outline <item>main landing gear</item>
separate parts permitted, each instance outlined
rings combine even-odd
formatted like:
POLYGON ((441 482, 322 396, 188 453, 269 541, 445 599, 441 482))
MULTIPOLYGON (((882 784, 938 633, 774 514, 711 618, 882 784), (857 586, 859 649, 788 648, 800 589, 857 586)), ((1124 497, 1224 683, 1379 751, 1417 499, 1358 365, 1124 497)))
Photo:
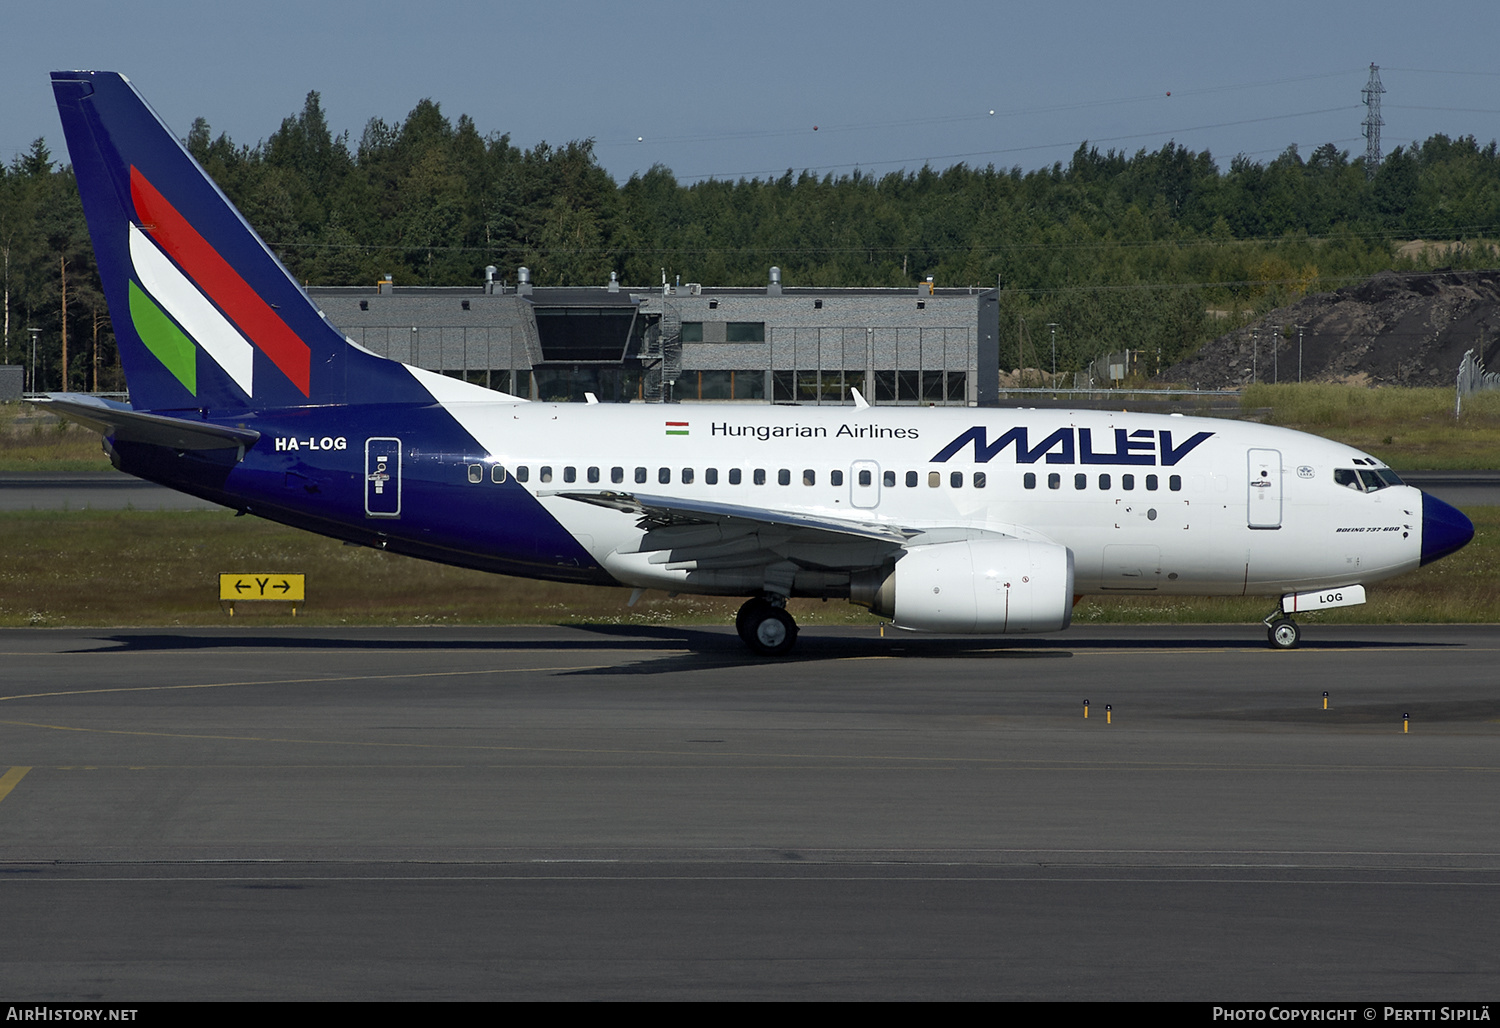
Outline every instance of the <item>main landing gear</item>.
POLYGON ((750 649, 764 656, 783 656, 790 652, 794 645, 798 634, 798 627, 794 619, 784 609, 785 598, 754 597, 747 601, 737 613, 736 626, 739 636, 750 649))
POLYGON ((1272 647, 1280 649, 1292 649, 1297 647, 1300 641, 1301 629, 1293 620, 1279 609, 1265 619, 1268 641, 1272 647))

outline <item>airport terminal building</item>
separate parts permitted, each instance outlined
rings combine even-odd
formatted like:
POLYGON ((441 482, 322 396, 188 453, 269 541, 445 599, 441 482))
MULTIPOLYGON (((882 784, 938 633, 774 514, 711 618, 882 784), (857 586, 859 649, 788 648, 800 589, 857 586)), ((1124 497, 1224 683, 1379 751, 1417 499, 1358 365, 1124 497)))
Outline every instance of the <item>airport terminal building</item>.
POLYGON ((716 402, 838 404, 850 402, 849 390, 856 387, 871 403, 907 405, 993 405, 998 387, 998 291, 936 287, 931 282, 905 289, 783 287, 778 269, 772 267, 765 287, 713 287, 688 282, 652 288, 627 288, 614 281, 597 287, 539 287, 522 267, 513 286, 491 279, 475 287, 405 287, 388 281, 364 287, 312 287, 307 290, 332 323, 372 352, 537 401, 577 401, 592 393, 602 402, 716 402))

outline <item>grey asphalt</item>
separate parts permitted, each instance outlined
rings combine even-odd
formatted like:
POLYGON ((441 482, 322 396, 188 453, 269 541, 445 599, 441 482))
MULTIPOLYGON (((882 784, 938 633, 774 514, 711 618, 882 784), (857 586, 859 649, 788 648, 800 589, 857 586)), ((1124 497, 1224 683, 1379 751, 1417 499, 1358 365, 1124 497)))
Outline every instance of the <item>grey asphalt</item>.
POLYGON ((1491 1000, 1500 990, 1493 926, 1500 911, 1500 628, 1489 626, 1326 627, 1307 620, 1302 650, 1269 651, 1259 626, 1081 628, 1039 639, 937 639, 855 629, 806 629, 793 660, 750 660, 730 630, 676 628, 5 630, 0 639, 0 906, 15 944, 0 965, 0 995, 13 1000, 653 998, 1034 998, 1326 1001, 1491 1000))
MULTIPOLYGON (((33 510, 177 510, 224 509, 215 504, 113 471, 83 473, 47 472, 0 472, 0 511, 33 510)), ((1500 505, 1500 471, 1429 472, 1402 472, 1404 480, 1457 507, 1500 505)))
POLYGON ((1490 470, 1448 472, 1432 471, 1400 472, 1403 480, 1460 509, 1471 506, 1491 506, 1500 505, 1500 471, 1490 470))
POLYGON ((115 510, 192 510, 225 509, 216 504, 115 471, 98 472, 0 472, 0 512, 32 510, 47 511, 115 510))

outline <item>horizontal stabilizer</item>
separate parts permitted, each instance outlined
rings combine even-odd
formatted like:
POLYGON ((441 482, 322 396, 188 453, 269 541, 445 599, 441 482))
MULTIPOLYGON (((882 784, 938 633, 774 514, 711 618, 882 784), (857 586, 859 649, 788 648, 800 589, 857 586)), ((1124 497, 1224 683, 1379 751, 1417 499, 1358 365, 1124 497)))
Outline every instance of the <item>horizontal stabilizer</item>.
POLYGON ((227 449, 252 446, 261 436, 257 431, 134 411, 129 405, 82 394, 48 394, 46 399, 35 401, 40 407, 68 418, 115 440, 144 443, 182 450, 227 449))

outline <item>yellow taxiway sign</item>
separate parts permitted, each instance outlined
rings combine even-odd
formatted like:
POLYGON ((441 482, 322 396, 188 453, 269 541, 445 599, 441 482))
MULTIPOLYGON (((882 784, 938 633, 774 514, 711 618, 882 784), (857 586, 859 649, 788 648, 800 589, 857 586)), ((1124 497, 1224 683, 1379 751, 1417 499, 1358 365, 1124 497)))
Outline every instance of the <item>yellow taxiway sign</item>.
POLYGON ((219 600, 233 602, 259 600, 270 600, 300 603, 305 599, 305 574, 232 573, 220 574, 219 600))

